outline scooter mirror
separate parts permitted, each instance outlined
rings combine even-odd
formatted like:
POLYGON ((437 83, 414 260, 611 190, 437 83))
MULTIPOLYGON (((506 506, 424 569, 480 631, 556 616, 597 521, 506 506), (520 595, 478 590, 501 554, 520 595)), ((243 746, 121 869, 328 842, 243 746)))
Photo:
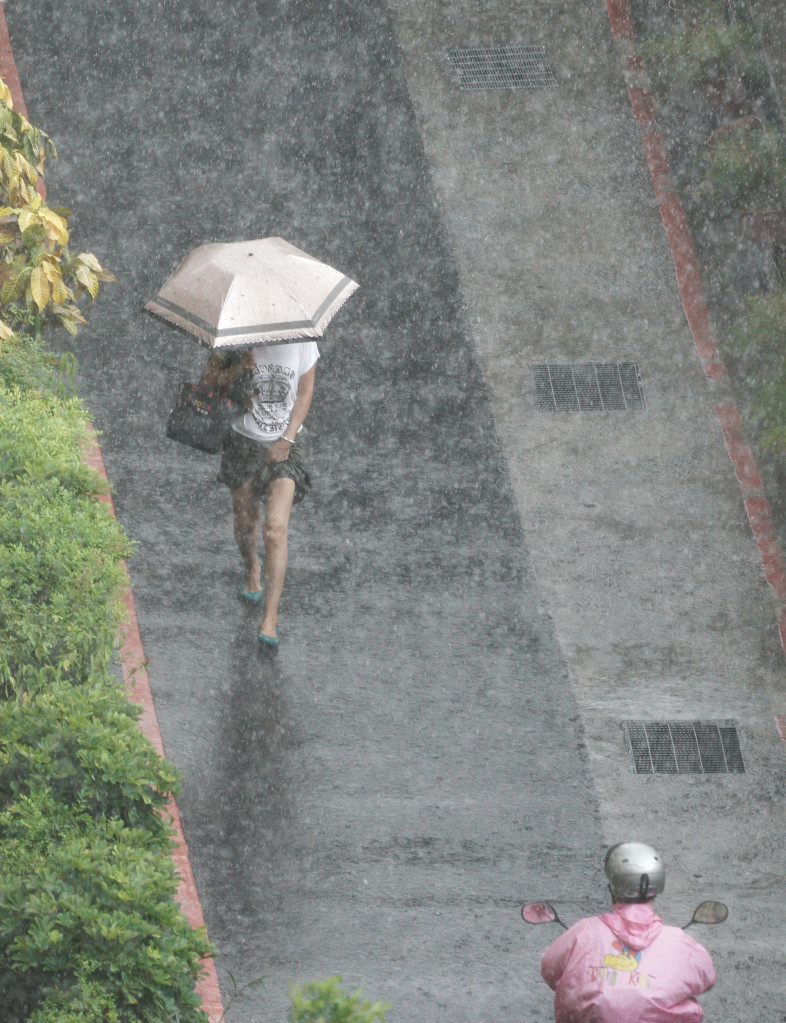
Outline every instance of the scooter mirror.
POLYGON ((725 904, 715 901, 704 901, 695 910, 692 918, 691 923, 708 924, 708 925, 722 923, 728 918, 728 908, 725 904))
POLYGON ((534 902, 522 906, 521 913, 523 919, 530 924, 540 924, 558 921, 558 917, 555 909, 551 904, 544 902, 534 902))

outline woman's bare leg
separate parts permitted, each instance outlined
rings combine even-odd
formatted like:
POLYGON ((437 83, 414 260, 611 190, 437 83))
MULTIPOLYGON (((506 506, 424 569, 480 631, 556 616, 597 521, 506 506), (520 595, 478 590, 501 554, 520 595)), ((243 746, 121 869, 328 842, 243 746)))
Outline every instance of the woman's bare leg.
POLYGON ((295 482, 287 478, 280 478, 272 481, 268 487, 265 502, 265 514, 263 528, 263 537, 265 548, 265 610, 260 629, 262 634, 272 637, 276 636, 279 605, 283 590, 288 558, 288 525, 295 494, 295 482))
POLYGON ((250 593, 262 590, 258 549, 258 531, 260 504, 253 492, 251 481, 240 487, 231 491, 233 504, 234 526, 234 536, 244 564, 244 589, 250 593))

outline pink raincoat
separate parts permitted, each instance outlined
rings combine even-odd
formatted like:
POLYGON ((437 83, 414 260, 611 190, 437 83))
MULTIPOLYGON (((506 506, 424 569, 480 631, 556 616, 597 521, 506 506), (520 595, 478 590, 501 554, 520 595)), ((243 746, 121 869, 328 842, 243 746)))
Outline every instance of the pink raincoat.
POLYGON ((650 904, 614 904, 611 913, 580 920, 557 939, 543 955, 541 969, 543 978, 555 992, 555 1022, 560 1023, 700 1023, 704 1012, 695 997, 711 988, 717 978, 707 951, 680 928, 664 925, 650 904))

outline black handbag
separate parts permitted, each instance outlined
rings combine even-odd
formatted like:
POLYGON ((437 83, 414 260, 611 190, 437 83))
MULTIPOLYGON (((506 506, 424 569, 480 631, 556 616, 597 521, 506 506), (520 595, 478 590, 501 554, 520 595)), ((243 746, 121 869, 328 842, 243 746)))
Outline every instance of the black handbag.
POLYGON ((208 453, 214 454, 218 452, 233 419, 243 413, 243 406, 228 396, 227 389, 208 388, 202 382, 192 383, 184 381, 180 386, 175 404, 168 416, 166 424, 166 434, 170 439, 208 453))

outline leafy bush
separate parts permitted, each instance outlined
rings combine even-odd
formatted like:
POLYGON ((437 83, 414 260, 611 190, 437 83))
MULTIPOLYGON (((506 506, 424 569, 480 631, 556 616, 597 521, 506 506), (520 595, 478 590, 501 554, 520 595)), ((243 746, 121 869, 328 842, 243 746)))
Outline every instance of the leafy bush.
POLYGON ((786 203, 786 141, 777 129, 771 126, 767 126, 762 129, 731 132, 714 143, 708 150, 706 156, 706 180, 719 198, 728 202, 757 200, 764 205, 786 203))
POLYGON ((52 992, 29 1017, 27 1023, 121 1023, 114 999, 97 983, 79 978, 72 987, 52 992))
POLYGON ((140 708, 129 702, 122 688, 107 683, 88 687, 59 686, 0 705, 0 810, 22 797, 47 789, 55 800, 95 819, 118 819, 128 826, 141 827, 165 840, 170 830, 160 813, 176 790, 178 780, 176 770, 159 757, 137 727, 140 708))
POLYGON ((762 449, 771 454, 782 456, 786 453, 786 289, 749 299, 747 313, 739 322, 731 338, 729 346, 732 353, 739 361, 753 394, 752 409, 753 420, 762 449))
POLYGON ((0 234, 0 279, 2 283, 0 297, 6 317, 13 323, 26 322, 31 317, 40 331, 47 325, 61 325, 74 335, 86 321, 78 303, 85 294, 95 299, 102 281, 115 281, 114 276, 104 268, 92 253, 71 254, 68 245, 69 235, 67 220, 71 212, 63 208, 50 208, 38 193, 20 206, 7 205, 0 207, 0 221, 6 229, 0 234))
POLYGON ((31 389, 25 390, 14 388, 0 388, 0 480, 36 480, 56 478, 62 486, 79 494, 92 495, 106 491, 106 485, 95 471, 84 463, 84 454, 90 437, 84 408, 77 398, 64 398, 55 394, 31 389))
POLYGON ((353 994, 347 995, 340 986, 341 976, 335 976, 301 986, 295 986, 290 991, 291 1006, 288 1018, 290 1023, 372 1023, 376 1020, 384 1023, 385 1013, 390 1006, 380 1002, 372 1003, 362 998, 362 991, 358 990, 353 994))
POLYGON ((42 173, 47 159, 56 158, 56 148, 46 133, 30 124, 24 116, 13 110, 13 101, 7 85, 0 78, 0 144, 5 158, 0 161, 0 191, 7 201, 22 204, 35 198, 38 176, 42 173))
POLYGON ((198 958, 210 952, 204 934, 193 930, 175 905, 176 877, 165 839, 157 839, 147 830, 125 826, 121 821, 78 814, 43 791, 19 798, 0 813, 0 833, 3 837, 0 883, 0 978, 5 1022, 23 1021, 38 1008, 52 1019, 59 1002, 74 1007, 80 986, 84 996, 87 981, 104 994, 104 1015, 111 1019, 110 1007, 120 1023, 206 1023, 194 990, 198 972, 198 958))
POLYGON ((764 74, 755 33, 749 26, 743 23, 729 24, 725 22, 725 5, 709 2, 698 8, 692 25, 679 25, 667 34, 650 39, 641 48, 652 74, 664 83, 671 79, 684 82, 697 82, 729 74, 743 75, 751 79, 758 79, 764 74))
MULTIPOLYGON (((60 388, 55 370, 56 358, 45 351, 42 340, 30 334, 20 334, 7 341, 0 341, 0 389, 4 391, 17 389, 23 390, 48 388, 53 394, 60 388)), ((63 360, 64 367, 68 360, 66 356, 63 360)))
POLYGON ((34 333, 40 333, 46 325, 61 325, 74 335, 85 321, 78 303, 83 296, 96 297, 101 282, 115 279, 91 253, 71 254, 68 246, 69 234, 67 223, 71 210, 49 207, 37 189, 38 181, 47 160, 56 157, 56 148, 46 134, 13 109, 12 97, 6 84, 0 78, 0 204, 0 306, 4 319, 0 321, 0 338, 12 338, 13 332, 8 323, 33 325, 34 333))
POLYGON ((129 551, 126 539, 105 505, 90 498, 66 491, 54 478, 33 483, 9 482, 0 484, 0 692, 18 693, 60 680, 82 681, 107 669, 113 654, 115 637, 124 612, 117 595, 125 580, 119 561, 129 551))
POLYGON ((90 253, 69 254, 66 210, 48 208, 34 188, 53 146, 45 134, 12 111, 8 90, 0 79, 0 205, 0 310, 0 1018, 3 1023, 207 1023, 194 990, 200 958, 211 953, 204 934, 193 930, 175 903, 176 879, 171 856, 171 826, 160 813, 177 783, 177 772, 163 761, 135 726, 138 714, 110 669, 117 633, 125 612, 119 597, 126 580, 120 562, 131 546, 106 506, 95 499, 108 486, 83 460, 89 434, 86 410, 72 394, 75 360, 69 353, 56 358, 45 351, 40 333, 45 324, 62 325, 73 334, 84 320, 78 304, 83 296, 95 297, 100 281, 113 279, 90 253))

